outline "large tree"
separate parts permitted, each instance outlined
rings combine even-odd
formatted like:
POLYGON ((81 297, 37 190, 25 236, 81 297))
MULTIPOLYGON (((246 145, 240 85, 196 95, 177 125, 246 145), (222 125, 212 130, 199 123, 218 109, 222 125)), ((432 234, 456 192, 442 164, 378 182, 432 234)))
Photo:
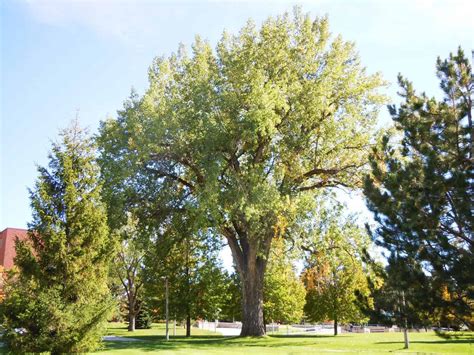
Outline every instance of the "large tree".
POLYGON ((113 305, 107 284, 109 262, 113 254, 113 241, 109 238, 105 208, 100 196, 99 170, 95 162, 93 145, 75 121, 71 127, 61 133, 61 142, 53 144, 52 152, 49 157, 49 167, 38 167, 39 176, 34 189, 30 193, 33 216, 26 241, 17 241, 15 263, 19 271, 12 279, 3 307, 6 331, 3 338, 11 350, 22 353, 49 351, 54 354, 91 351, 99 345, 107 316, 113 305))
POLYGON ((451 310, 460 321, 464 321, 473 329, 474 324, 470 321, 474 307, 474 239, 473 227, 474 185, 472 104, 474 87, 473 74, 468 60, 461 49, 446 60, 438 59, 436 67, 444 99, 438 100, 415 92, 412 83, 400 76, 399 81, 404 102, 399 107, 389 106, 390 112, 402 137, 401 141, 385 138, 381 147, 374 150, 371 160, 372 174, 365 180, 365 192, 369 206, 379 224, 376 235, 380 244, 389 250, 394 260, 402 258, 411 259, 423 267, 424 271, 439 288, 446 287, 450 299, 439 298, 440 305, 451 310))
POLYGON ((157 57, 149 70, 150 87, 142 98, 133 97, 117 121, 111 120, 103 124, 101 134, 104 158, 111 172, 118 166, 124 174, 118 180, 129 182, 147 176, 154 179, 154 185, 139 184, 134 187, 140 191, 151 188, 145 203, 155 212, 162 210, 151 198, 158 191, 171 195, 178 193, 194 206, 228 242, 242 283, 243 325, 241 335, 264 335, 263 312, 263 281, 269 252, 273 238, 285 235, 287 229, 305 209, 304 205, 321 189, 340 186, 353 186, 361 182, 360 173, 366 161, 380 97, 376 89, 382 84, 379 76, 366 74, 352 43, 345 42, 339 37, 331 39, 326 18, 311 19, 296 9, 293 19, 287 15, 268 19, 258 29, 251 21, 236 35, 224 34, 214 53, 209 44, 197 38, 192 47, 192 54, 188 55, 183 47, 169 58, 157 57), (137 172, 132 178, 124 167, 137 172), (169 186, 167 192, 159 186, 169 186))

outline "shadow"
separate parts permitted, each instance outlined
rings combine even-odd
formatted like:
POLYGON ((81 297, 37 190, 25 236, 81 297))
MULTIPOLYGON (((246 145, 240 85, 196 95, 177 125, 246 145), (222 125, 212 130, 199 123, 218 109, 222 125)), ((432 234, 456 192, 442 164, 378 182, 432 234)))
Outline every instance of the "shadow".
POLYGON ((461 339, 465 338, 474 340, 474 338, 472 335, 472 333, 458 332, 451 332, 435 330, 435 334, 441 338, 446 339, 461 339))
MULTIPOLYGON (((331 338, 338 337, 340 336, 321 334, 298 334, 290 335, 292 334, 286 335, 287 334, 280 335, 282 334, 278 334, 276 335, 267 335, 268 337, 279 338, 331 338)), ((353 335, 347 335, 345 332, 343 337, 348 338, 353 337, 353 335)))
MULTIPOLYGON (((474 345, 474 339, 460 339, 458 340, 447 340, 429 341, 431 340, 425 341, 410 341, 410 344, 468 344, 473 343, 474 345)), ((377 342, 373 344, 399 344, 404 342, 402 341, 393 341, 391 342, 377 342)))
POLYGON ((184 336, 176 336, 172 337, 167 342, 165 336, 161 335, 136 335, 134 334, 132 338, 140 341, 114 341, 108 340, 103 342, 104 346, 104 350, 134 349, 142 351, 152 351, 163 349, 171 350, 178 347, 189 346, 196 347, 219 346, 223 345, 236 337, 228 337, 209 335, 204 335, 188 337, 184 336))
MULTIPOLYGON (((176 350, 192 352, 190 350, 203 351, 225 351, 231 353, 243 353, 246 347, 250 349, 256 347, 267 349, 266 352, 273 353, 279 348, 292 347, 304 347, 328 342, 333 343, 332 339, 336 339, 340 336, 328 335, 305 334, 289 335, 283 334, 269 335, 258 337, 227 337, 220 335, 208 334, 210 335, 197 335, 189 337, 182 335, 171 337, 169 341, 166 340, 164 335, 140 335, 135 333, 129 337, 140 340, 134 342, 112 341, 105 341, 102 351, 108 352, 119 351, 127 352, 127 349, 144 353, 162 350, 167 350, 172 352, 176 350)), ((410 342, 411 344, 426 345, 435 344, 439 345, 458 344, 469 344, 474 343, 474 337, 471 335, 463 338, 455 339, 444 339, 444 338, 425 340, 415 340, 410 342)), ((388 352, 395 352, 403 350, 403 341, 381 341, 370 344, 400 346, 400 349, 389 350, 388 352)), ((344 334, 344 338, 353 339, 357 337, 357 334, 344 334)))
MULTIPOLYGON (((147 336, 135 336, 132 338, 140 340, 131 342, 119 341, 104 341, 104 346, 102 351, 125 350, 130 349, 130 350, 143 352, 152 351, 167 350, 172 351, 176 349, 184 349, 186 348, 198 350, 205 350, 211 347, 225 349, 230 351, 238 349, 242 352, 242 346, 251 348, 256 347, 272 348, 290 346, 304 346, 309 344, 306 342, 267 342, 261 340, 270 340, 273 338, 268 336, 262 337, 234 337, 212 336, 194 336, 190 338, 183 336, 178 336, 171 338, 167 342, 164 336, 157 336, 149 335, 147 336)), ((277 337, 281 339, 286 337, 277 337)))
MULTIPOLYGON (((190 340, 211 339, 220 339, 233 338, 237 338, 235 337, 225 337, 221 335, 193 335, 189 337, 187 337, 184 335, 177 335, 173 336, 170 336, 170 341, 173 340, 190 340)), ((149 338, 160 339, 164 341, 166 340, 165 335, 148 335, 132 334, 134 335, 127 336, 123 336, 124 338, 128 337, 137 339, 144 338, 149 338)))

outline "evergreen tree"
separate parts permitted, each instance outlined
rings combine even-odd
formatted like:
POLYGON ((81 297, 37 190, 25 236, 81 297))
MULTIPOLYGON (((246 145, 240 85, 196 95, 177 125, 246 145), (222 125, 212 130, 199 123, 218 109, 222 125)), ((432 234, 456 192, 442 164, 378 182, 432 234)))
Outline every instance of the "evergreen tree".
POLYGON ((384 282, 382 287, 373 290, 374 305, 374 309, 370 311, 371 321, 388 325, 394 325, 404 328, 406 323, 411 327, 425 327, 432 324, 431 316, 435 310, 433 306, 433 297, 426 297, 434 292, 433 291, 430 279, 423 271, 422 267, 413 260, 406 258, 389 258, 388 263, 384 271, 384 282))
POLYGON ((53 354, 90 351, 96 349, 100 342, 107 316, 113 305, 107 285, 108 268, 114 246, 109 237, 105 209, 100 197, 101 186, 98 180, 99 170, 94 159, 94 146, 75 121, 70 128, 61 132, 61 143, 54 143, 49 158, 49 168, 38 167, 39 176, 34 189, 30 192, 33 214, 27 240, 16 243, 17 254, 15 261, 18 271, 10 281, 7 297, 2 305, 5 318, 5 333, 3 338, 13 352, 38 352, 49 351, 53 354))
POLYGON ((136 319, 135 326, 136 329, 151 329, 152 325, 152 319, 150 311, 148 307, 142 300, 137 300, 138 306, 138 311, 136 315, 136 319))
POLYGON ((438 306, 452 311, 459 321, 463 321, 474 330, 474 324, 471 320, 474 309, 474 246, 473 229, 474 185, 472 104, 474 87, 472 68, 460 48, 457 53, 443 61, 438 58, 436 68, 444 98, 440 101, 415 92, 412 83, 399 75, 399 82, 404 100, 400 107, 390 106, 389 110, 402 137, 400 143, 386 136, 380 147, 375 149, 371 157, 372 174, 366 178, 365 185, 368 206, 374 213, 379 226, 376 233, 378 243, 389 250, 393 260, 410 259, 422 266, 425 273, 431 276, 431 283, 439 285, 438 290, 445 286, 450 297, 437 297, 438 306))

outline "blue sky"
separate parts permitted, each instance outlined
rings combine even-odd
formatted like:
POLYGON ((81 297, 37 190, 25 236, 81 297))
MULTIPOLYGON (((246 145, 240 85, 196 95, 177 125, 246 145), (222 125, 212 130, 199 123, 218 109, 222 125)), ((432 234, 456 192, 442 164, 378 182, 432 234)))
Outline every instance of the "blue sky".
MULTIPOLYGON (((388 82, 395 83, 397 73, 401 72, 415 83, 415 87, 432 95, 438 94, 434 65, 437 56, 445 57, 461 45, 469 55, 474 46, 474 1, 424 1, 420 0, 378 1, 311 1, 305 2, 267 1, 177 2, 117 0, 47 1, 1 1, 1 37, 0 214, 0 230, 6 227, 25 227, 31 216, 27 188, 33 186, 37 174, 35 164, 45 165, 51 141, 56 139, 58 131, 78 114, 82 124, 95 132, 100 120, 113 116, 133 87, 141 94, 147 85, 147 68, 155 56, 168 54, 177 49, 179 42, 189 45, 197 33, 215 45, 224 29, 236 33, 249 17, 259 23, 269 16, 292 10, 294 4, 300 4, 303 10, 314 16, 328 14, 332 32, 341 35, 347 40, 355 41, 361 57, 369 72, 380 71, 388 82)), ((386 91, 394 102, 399 102, 394 84, 386 91)), ((388 124, 388 114, 382 113, 381 124, 388 124)))

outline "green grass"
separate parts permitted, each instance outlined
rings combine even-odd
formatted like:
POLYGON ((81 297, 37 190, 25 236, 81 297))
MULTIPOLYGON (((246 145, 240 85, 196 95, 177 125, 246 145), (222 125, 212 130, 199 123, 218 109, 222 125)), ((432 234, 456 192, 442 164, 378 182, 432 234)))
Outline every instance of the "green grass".
POLYGON ((184 338, 184 328, 177 327, 177 337, 172 337, 168 343, 164 338, 164 324, 155 325, 149 330, 138 330, 134 332, 127 332, 124 324, 111 324, 107 334, 140 339, 140 342, 105 342, 103 349, 95 354, 195 354, 243 354, 247 355, 258 354, 315 354, 326 353, 349 354, 417 354, 474 354, 474 333, 470 332, 456 334, 449 339, 441 338, 432 332, 426 333, 410 333, 410 349, 403 351, 403 333, 351 334, 343 334, 336 337, 332 336, 268 336, 260 338, 233 338, 220 336, 213 332, 192 328, 192 338, 184 338))

